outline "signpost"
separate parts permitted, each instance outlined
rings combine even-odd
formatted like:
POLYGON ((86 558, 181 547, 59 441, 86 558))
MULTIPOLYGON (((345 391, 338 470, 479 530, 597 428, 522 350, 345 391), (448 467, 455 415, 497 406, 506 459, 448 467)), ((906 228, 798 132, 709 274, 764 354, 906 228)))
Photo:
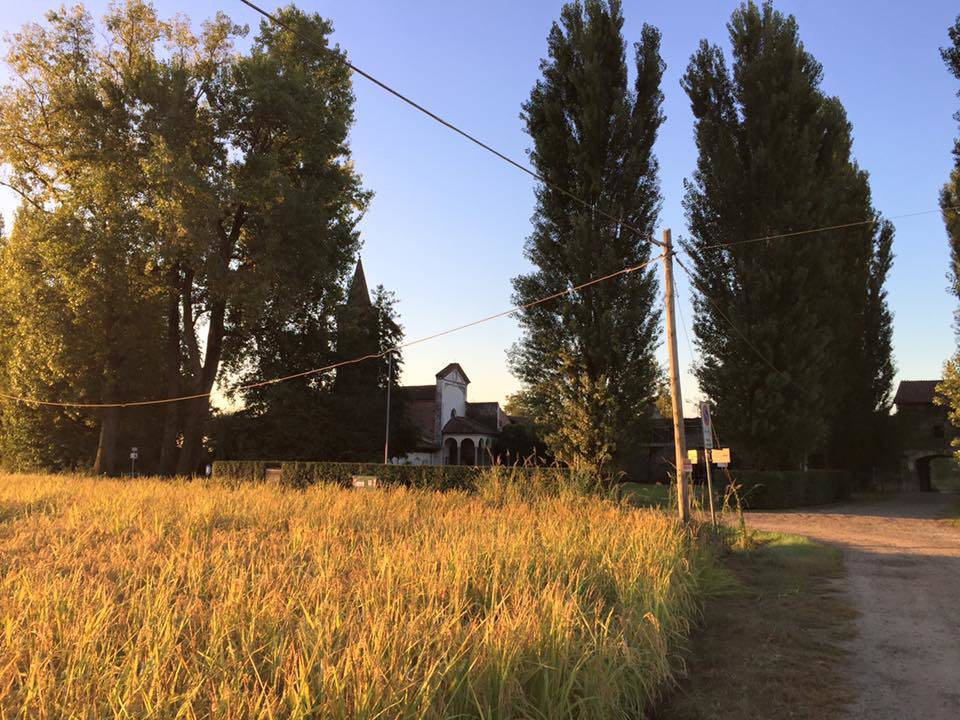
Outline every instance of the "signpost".
POLYGON ((135 464, 138 457, 138 447, 131 447, 130 457, 131 461, 131 477, 135 477, 135 464))
POLYGON ((713 494, 712 489, 712 474, 711 470, 713 439, 713 429, 709 403, 701 401, 700 406, 704 445, 705 451, 705 460, 708 494, 710 513, 712 523, 715 529, 717 525, 716 520, 713 494))

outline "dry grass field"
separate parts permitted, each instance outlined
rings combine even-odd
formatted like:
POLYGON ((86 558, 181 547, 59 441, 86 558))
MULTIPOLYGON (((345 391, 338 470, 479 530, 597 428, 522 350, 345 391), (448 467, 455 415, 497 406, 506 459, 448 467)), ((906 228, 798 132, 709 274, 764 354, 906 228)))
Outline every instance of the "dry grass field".
POLYGON ((522 498, 505 486, 493 486, 477 495, 394 490, 349 491, 321 485, 302 492, 269 485, 229 487, 209 483, 159 480, 111 481, 78 477, 0 475, 0 717, 62 718, 537 718, 541 719, 641 717, 670 682, 714 565, 708 554, 667 515, 582 496, 522 498))

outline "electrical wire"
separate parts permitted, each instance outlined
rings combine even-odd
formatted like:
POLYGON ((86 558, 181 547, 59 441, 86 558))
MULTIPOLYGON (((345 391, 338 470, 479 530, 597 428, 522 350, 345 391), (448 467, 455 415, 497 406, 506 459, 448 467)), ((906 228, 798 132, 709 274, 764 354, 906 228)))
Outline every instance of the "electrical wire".
MULTIPOLYGON (((903 214, 886 218, 878 218, 810 229, 760 237, 726 243, 716 243, 703 246, 696 246, 692 249, 696 251, 730 247, 773 240, 790 238, 861 226, 879 224, 883 222, 948 211, 960 211, 960 206, 955 207, 939 208, 903 214)), ((683 250, 689 255, 689 251, 683 250)))
MULTIPOLYGON (((569 288, 476 320, 391 347, 381 352, 369 354, 293 374, 242 385, 231 389, 236 392, 240 392, 325 373, 338 368, 371 360, 381 359, 393 353, 420 344, 534 307, 558 298, 573 294, 603 282, 644 269, 663 256, 659 255, 642 263, 627 267, 569 288)), ((208 398, 212 395, 212 391, 160 399, 104 403, 92 403, 61 401, 47 401, 29 397, 0 393, 0 399, 34 406, 87 409, 119 408, 152 406, 208 398)))
MULTIPOLYGON (((645 240, 659 247, 664 247, 663 243, 650 236, 646 231, 623 220, 599 208, 562 186, 551 181, 522 163, 517 161, 415 101, 398 90, 345 59, 346 66, 354 72, 441 125, 547 186, 571 199, 585 208, 638 234, 645 240)), ((330 52, 328 48, 321 45, 249 0, 239 0, 245 5, 301 40, 324 52, 330 52)))

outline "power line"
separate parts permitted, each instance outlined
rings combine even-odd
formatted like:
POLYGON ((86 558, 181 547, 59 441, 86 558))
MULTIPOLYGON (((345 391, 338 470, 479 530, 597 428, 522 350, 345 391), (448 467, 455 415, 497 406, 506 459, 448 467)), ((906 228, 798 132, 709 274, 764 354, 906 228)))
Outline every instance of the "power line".
POLYGON ((684 314, 682 310, 682 304, 680 303, 679 290, 675 290, 675 294, 677 302, 677 307, 681 322, 681 326, 683 330, 691 361, 692 364, 695 357, 689 333, 688 332, 684 314))
MULTIPOLYGON (((476 320, 391 347, 379 353, 373 353, 324 366, 284 376, 238 386, 232 391, 240 392, 325 373, 337 368, 372 360, 381 359, 392 353, 451 334, 534 307, 558 298, 575 293, 605 281, 641 270, 659 260, 660 255, 645 262, 624 268, 569 288, 476 320)), ((87 409, 106 408, 119 408, 151 406, 208 398, 213 394, 206 392, 161 399, 108 403, 86 403, 78 402, 46 401, 33 398, 0 393, 0 399, 36 406, 87 409)))
MULTIPOLYGON (((960 210, 960 206, 940 208, 903 214, 886 218, 878 218, 810 229, 760 237, 726 243, 717 243, 693 248, 698 251, 737 246, 741 245, 808 235, 861 226, 879 224, 885 221, 889 221, 948 211, 960 210)), ((689 256, 690 253, 685 250, 689 256)))
MULTIPOLYGON (((426 116, 552 189, 563 194, 585 208, 638 234, 645 240, 659 247, 663 247, 662 243, 643 230, 599 208, 567 189, 547 179, 521 162, 517 161, 415 101, 398 90, 358 67, 345 58, 345 62, 348 68, 426 116)), ((245 5, 301 40, 324 52, 331 51, 289 25, 281 21, 277 17, 248 0, 239 0, 245 5)))
MULTIPOLYGON (((726 243, 718 243, 694 248, 695 251, 729 247, 766 241, 784 239, 841 229, 867 225, 878 224, 886 220, 894 220, 908 218, 940 212, 960 210, 960 206, 955 206, 907 213, 887 218, 874 219, 773 235, 726 243)), ((757 356, 767 365, 776 372, 782 375, 792 384, 798 387, 786 372, 779 369, 753 344, 747 336, 718 306, 708 294, 701 292, 702 296, 723 319, 734 329, 757 356)), ((677 256, 676 260, 681 269, 686 273, 694 287, 696 286, 696 277, 677 256)), ((689 257, 691 253, 681 246, 689 257)))

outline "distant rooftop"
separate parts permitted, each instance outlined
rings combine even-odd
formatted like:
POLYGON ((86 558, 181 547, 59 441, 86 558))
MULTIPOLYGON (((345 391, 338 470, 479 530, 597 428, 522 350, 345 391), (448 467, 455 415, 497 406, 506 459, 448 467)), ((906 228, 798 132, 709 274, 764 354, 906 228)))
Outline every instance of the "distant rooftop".
POLYGON ((900 382, 893 402, 898 406, 908 404, 932 404, 936 391, 936 387, 942 380, 906 380, 900 382))

